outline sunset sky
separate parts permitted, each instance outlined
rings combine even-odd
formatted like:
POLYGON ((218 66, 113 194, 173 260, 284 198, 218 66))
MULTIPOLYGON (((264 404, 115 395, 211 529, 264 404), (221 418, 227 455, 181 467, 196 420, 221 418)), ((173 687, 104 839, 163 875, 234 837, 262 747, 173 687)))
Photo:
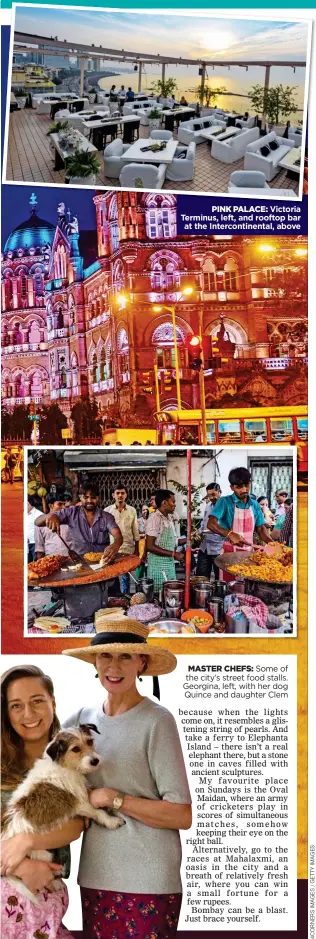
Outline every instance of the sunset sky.
POLYGON ((223 18, 217 17, 156 14, 92 11, 80 9, 75 17, 71 10, 23 6, 16 9, 16 28, 74 41, 93 43, 99 46, 101 41, 109 47, 150 53, 197 58, 217 57, 242 58, 251 58, 306 59, 307 24, 302 22, 223 18))

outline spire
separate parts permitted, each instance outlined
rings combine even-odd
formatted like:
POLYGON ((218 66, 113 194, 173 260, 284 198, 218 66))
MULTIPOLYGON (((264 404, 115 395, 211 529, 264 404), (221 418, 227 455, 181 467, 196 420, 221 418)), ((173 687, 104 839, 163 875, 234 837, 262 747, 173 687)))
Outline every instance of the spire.
POLYGON ((37 197, 35 193, 33 192, 31 195, 29 202, 31 212, 30 210, 30 213, 32 215, 36 215, 37 213, 37 197))

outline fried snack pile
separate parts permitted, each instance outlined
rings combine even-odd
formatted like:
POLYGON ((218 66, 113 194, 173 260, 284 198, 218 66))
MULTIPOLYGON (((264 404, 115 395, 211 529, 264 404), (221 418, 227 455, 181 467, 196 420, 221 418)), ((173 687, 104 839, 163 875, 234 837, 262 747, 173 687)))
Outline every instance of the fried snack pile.
POLYGON ((89 563, 98 563, 102 560, 103 556, 103 552, 89 552, 84 555, 85 560, 89 563))
POLYGON ((51 555, 53 556, 48 556, 28 564, 28 580, 37 580, 48 576, 60 569, 61 563, 65 560, 64 556, 58 555, 51 555))
POLYGON ((229 573, 238 574, 251 579, 251 577, 272 583, 277 583, 281 582, 292 583, 293 579, 293 550, 285 546, 282 546, 282 553, 278 558, 269 557, 263 552, 258 551, 250 554, 247 560, 243 563, 231 565, 228 569, 229 573))

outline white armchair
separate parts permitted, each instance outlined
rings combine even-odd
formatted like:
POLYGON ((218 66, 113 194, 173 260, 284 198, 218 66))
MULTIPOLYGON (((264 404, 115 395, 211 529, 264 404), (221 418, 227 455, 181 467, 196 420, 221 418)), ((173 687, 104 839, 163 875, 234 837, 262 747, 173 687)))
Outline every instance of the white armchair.
POLYGON ((212 157, 220 161, 228 164, 239 160, 245 153, 247 145, 259 138, 259 128, 253 128, 248 130, 243 131, 227 139, 221 141, 221 140, 214 139, 212 145, 212 157))
POLYGON ((47 100, 42 100, 38 102, 37 107, 37 114, 50 114, 52 103, 51 101, 47 100))
POLYGON ((156 129, 158 130, 152 130, 150 135, 152 139, 163 140, 167 140, 172 139, 173 135, 171 131, 164 130, 160 129, 156 129))
POLYGON ((162 164, 155 166, 151 164, 131 163, 124 166, 119 177, 121 187, 129 189, 161 189, 164 183, 166 172, 166 165, 162 164))
POLYGON ((292 147, 292 142, 276 135, 273 130, 266 135, 247 145, 244 162, 244 169, 255 170, 262 171, 269 182, 279 171, 279 163, 292 147), (266 147, 270 148, 266 154, 261 152, 266 147), (271 150, 270 144, 274 144, 271 150))
POLYGON ((183 151, 183 147, 177 147, 174 159, 172 160, 171 164, 167 165, 166 178, 167 180, 178 181, 183 181, 192 180, 194 177, 196 146, 195 142, 191 142, 188 147, 184 158, 181 158, 178 154, 183 151))
POLYGON ((245 118, 237 119, 236 122, 236 126, 240 126, 243 129, 250 129, 254 127, 255 127, 256 117, 254 116, 249 116, 246 120, 245 118))
POLYGON ((289 127, 288 138, 289 140, 295 148, 301 147, 302 145, 302 130, 300 130, 296 125, 292 125, 289 127))
MULTIPOLYGON (((72 116, 70 111, 69 111, 67 107, 55 112, 54 119, 55 121, 62 120, 66 120, 65 121, 72 116)), ((74 126, 77 126, 77 122, 76 125, 74 126)))
POLYGON ((270 191, 270 188, 266 181, 264 173, 260 171, 242 170, 238 171, 234 171, 231 175, 228 186, 228 193, 240 192, 256 192, 257 190, 270 191))
POLYGON ((122 139, 116 139, 104 148, 104 171, 106 177, 119 179, 121 171, 126 165, 121 156, 130 148, 130 144, 123 144, 122 139))

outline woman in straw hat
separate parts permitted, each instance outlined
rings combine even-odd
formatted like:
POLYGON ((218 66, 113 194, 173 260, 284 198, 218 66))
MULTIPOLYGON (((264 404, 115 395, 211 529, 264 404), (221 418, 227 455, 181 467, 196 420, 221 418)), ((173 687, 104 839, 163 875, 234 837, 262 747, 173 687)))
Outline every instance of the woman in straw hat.
POLYGON ((93 824, 84 836, 78 877, 82 896, 84 939, 134 936, 138 939, 171 939, 176 933, 181 904, 181 882, 180 877, 181 847, 179 830, 191 827, 191 801, 178 732, 173 716, 157 702, 140 695, 135 681, 143 674, 154 676, 154 687, 157 695, 158 676, 175 670, 176 658, 169 650, 147 645, 148 628, 135 620, 123 618, 109 622, 106 615, 99 615, 96 622, 96 633, 89 646, 68 650, 63 653, 95 665, 98 679, 108 695, 102 706, 85 707, 67 720, 65 727, 87 722, 95 725, 100 735, 96 739, 98 753, 104 758, 101 768, 94 773, 93 785, 98 787, 89 793, 92 805, 119 811, 127 823, 114 833, 93 824))

